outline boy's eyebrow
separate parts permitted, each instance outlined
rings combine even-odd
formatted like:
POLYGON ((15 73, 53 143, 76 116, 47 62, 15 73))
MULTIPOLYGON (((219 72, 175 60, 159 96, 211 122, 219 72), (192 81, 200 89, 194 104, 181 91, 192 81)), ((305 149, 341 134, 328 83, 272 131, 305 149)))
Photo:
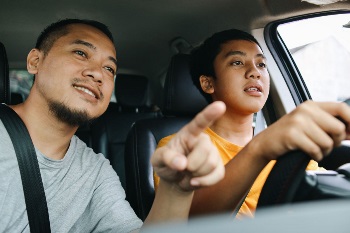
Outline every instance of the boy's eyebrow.
MULTIPOLYGON (((230 56, 239 55, 244 56, 248 55, 244 52, 240 51, 230 51, 225 54, 225 58, 229 57, 230 56)), ((265 55, 260 53, 256 55, 256 57, 260 57, 264 59, 266 59, 265 55)))
MULTIPOLYGON (((83 45, 91 49, 96 50, 96 47, 92 44, 86 41, 85 41, 78 39, 72 42, 74 43, 71 44, 78 44, 83 45)), ((118 67, 117 62, 117 61, 114 57, 110 56, 108 57, 116 66, 117 67, 118 67)))
POLYGON ((257 54, 256 57, 260 57, 264 59, 266 59, 265 55, 263 54, 257 54))
POLYGON ((227 58, 227 57, 237 55, 246 56, 246 53, 245 53, 241 51, 234 51, 230 50, 232 51, 227 52, 224 57, 227 58))

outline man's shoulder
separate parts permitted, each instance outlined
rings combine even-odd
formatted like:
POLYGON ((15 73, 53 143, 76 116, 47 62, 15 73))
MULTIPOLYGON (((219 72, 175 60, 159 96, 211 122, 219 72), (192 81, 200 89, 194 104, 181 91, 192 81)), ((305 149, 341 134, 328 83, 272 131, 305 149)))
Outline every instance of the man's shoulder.
POLYGON ((75 148, 72 148, 71 156, 73 157, 70 163, 73 170, 78 171, 78 170, 84 173, 91 174, 89 175, 99 177, 102 179, 110 177, 114 177, 116 173, 112 167, 109 160, 101 153, 95 153, 93 149, 89 147, 81 140, 77 136, 73 136, 71 140, 71 145, 75 148))
POLYGON ((0 149, 14 148, 12 146, 12 142, 10 137, 4 125, 1 120, 0 118, 0 143, 1 147, 0 149))
POLYGON ((93 162, 93 161, 97 162, 98 161, 103 162, 108 161, 102 153, 96 153, 91 147, 87 146, 85 142, 80 139, 75 135, 74 135, 71 140, 71 144, 75 145, 74 156, 80 155, 84 160, 85 161, 93 162))

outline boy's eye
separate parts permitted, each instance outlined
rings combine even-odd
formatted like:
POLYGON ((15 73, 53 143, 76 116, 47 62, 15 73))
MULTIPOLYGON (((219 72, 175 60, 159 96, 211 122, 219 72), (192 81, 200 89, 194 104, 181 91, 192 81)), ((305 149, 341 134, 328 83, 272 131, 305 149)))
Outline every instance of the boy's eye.
POLYGON ((267 65, 264 63, 259 63, 258 66, 264 68, 266 68, 267 65))

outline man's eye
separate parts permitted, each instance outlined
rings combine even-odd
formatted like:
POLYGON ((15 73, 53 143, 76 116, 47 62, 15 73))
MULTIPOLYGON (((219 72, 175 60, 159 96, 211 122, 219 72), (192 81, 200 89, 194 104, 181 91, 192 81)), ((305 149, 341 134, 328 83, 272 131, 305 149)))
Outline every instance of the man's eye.
POLYGON ((87 57, 86 53, 82 52, 84 51, 77 50, 74 52, 80 56, 85 57, 87 57))
POLYGON ((112 73, 114 76, 115 74, 115 72, 113 68, 109 67, 105 67, 105 69, 112 73))
POLYGON ((233 61, 235 62, 231 62, 230 64, 236 66, 244 64, 240 61, 233 61))

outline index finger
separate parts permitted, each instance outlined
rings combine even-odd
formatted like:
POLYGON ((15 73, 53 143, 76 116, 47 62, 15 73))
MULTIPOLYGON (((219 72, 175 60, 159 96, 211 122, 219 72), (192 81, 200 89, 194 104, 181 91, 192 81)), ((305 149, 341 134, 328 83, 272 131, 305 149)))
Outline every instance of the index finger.
POLYGON ((226 109, 226 105, 221 101, 215 101, 206 107, 206 108, 196 115, 194 119, 188 124, 183 128, 179 132, 187 134, 190 136, 197 136, 201 133, 208 127, 216 120, 223 115, 226 109))

